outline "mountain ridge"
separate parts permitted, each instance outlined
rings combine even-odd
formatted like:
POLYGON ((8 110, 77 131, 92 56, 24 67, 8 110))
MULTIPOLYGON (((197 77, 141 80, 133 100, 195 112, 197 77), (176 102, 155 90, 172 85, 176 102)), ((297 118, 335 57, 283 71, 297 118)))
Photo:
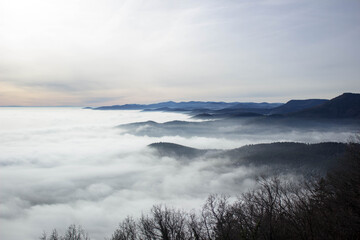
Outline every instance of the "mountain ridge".
POLYGON ((272 110, 268 113, 271 114, 286 114, 299 111, 316 106, 317 106, 329 101, 330 100, 324 99, 307 99, 303 100, 291 100, 286 103, 285 104, 275 108, 271 109, 272 110))
POLYGON ((322 104, 296 112, 290 114, 288 115, 292 117, 311 118, 349 118, 360 119, 360 94, 354 93, 344 93, 322 104))
POLYGON ((278 103, 271 103, 263 102, 259 103, 249 102, 213 102, 209 101, 205 102, 200 101, 178 102, 171 101, 151 104, 132 104, 105 106, 94 108, 92 110, 134 110, 151 111, 174 112, 183 112, 189 114, 194 118, 207 119, 216 119, 254 117, 268 116, 273 117, 309 118, 336 119, 353 118, 360 119, 360 94, 356 93, 343 93, 343 94, 329 100, 325 99, 317 99, 289 100, 286 104, 278 103))
POLYGON ((260 103, 248 102, 225 102, 219 101, 221 102, 207 101, 197 101, 179 102, 167 101, 169 102, 164 102, 149 104, 130 104, 107 106, 103 106, 92 109, 97 110, 138 110, 157 111, 155 110, 161 111, 163 110, 168 111, 175 110, 179 111, 180 109, 184 111, 192 111, 198 109, 218 110, 228 108, 239 108, 240 105, 244 108, 271 108, 279 106, 284 103, 268 103, 264 102, 260 103))

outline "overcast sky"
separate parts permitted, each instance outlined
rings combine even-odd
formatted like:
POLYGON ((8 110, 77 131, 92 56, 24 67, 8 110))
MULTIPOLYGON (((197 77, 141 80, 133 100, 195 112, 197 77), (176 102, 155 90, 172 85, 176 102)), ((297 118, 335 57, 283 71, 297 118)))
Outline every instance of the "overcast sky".
POLYGON ((252 101, 284 102, 290 99, 319 98, 331 98, 344 92, 360 92, 360 0, 273 0, 203 1, 183 0, 179 1, 139 0, 0 0, 0 105, 69 105, 92 106, 131 103, 147 103, 170 100, 179 101, 195 100, 252 101))

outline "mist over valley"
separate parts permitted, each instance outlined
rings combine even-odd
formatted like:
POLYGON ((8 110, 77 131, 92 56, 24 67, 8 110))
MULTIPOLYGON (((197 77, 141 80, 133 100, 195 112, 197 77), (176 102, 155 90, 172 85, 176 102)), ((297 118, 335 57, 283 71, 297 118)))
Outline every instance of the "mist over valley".
MULTIPOLYGON (((155 204, 163 204, 186 210, 199 209, 209 194, 226 194, 234 197, 255 187, 257 178, 261 176, 268 178, 276 176, 290 180, 300 180, 310 176, 324 176, 328 170, 335 167, 338 159, 343 156, 346 150, 346 144, 360 129, 359 121, 355 118, 345 118, 329 119, 317 118, 307 119, 288 117, 259 116, 225 117, 208 120, 194 118, 193 110, 188 112, 170 111, 117 110, 111 111, 102 111, 78 108, 1 108, 2 119, 1 136, 0 178, 1 182, 1 225, 10 231, 1 231, 1 239, 37 238, 42 230, 49 233, 55 226, 61 231, 71 224, 81 224, 93 239, 99 239, 110 234, 117 225, 119 221, 129 215, 137 217, 146 212, 155 204)), ((277 109, 284 105, 274 104, 271 109, 277 109)), ((249 109, 245 103, 244 108, 249 109)))
POLYGON ((360 1, 322 0, 225 0, 171 1, 149 0, 63 0, 59 1, 29 0, 0 0, 0 240, 287 240, 360 239, 360 5, 360 1))

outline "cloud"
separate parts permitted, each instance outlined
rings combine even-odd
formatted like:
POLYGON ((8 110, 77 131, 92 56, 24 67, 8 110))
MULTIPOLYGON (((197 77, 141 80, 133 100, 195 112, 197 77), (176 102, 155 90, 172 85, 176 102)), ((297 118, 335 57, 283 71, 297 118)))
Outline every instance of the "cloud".
MULTIPOLYGON (((82 110, 77 108, 57 109, 40 108, 22 109, 20 114, 19 108, 1 109, 4 114, 3 124, 0 130, 2 135, 1 142, 0 173, 1 191, 0 218, 1 224, 6 231, 0 231, 1 239, 37 238, 43 230, 49 231, 54 227, 62 228, 72 223, 80 223, 87 228, 95 239, 101 239, 111 233, 119 221, 128 214, 135 215, 147 210, 154 204, 162 202, 188 209, 200 206, 209 192, 230 192, 239 186, 229 186, 227 190, 221 187, 233 178, 248 178, 250 172, 245 169, 239 170, 238 174, 232 177, 227 174, 233 170, 223 165, 223 160, 215 159, 208 161, 201 159, 185 166, 173 158, 160 158, 145 146, 165 138, 139 137, 123 133, 113 126, 122 123, 152 119, 162 122, 174 119, 187 119, 186 115, 167 113, 140 113, 133 111, 102 111, 82 110)), ((186 139, 176 137, 171 140, 178 139, 185 143, 186 139)), ((201 138, 191 140, 198 142, 201 138)))
POLYGON ((188 116, 174 113, 163 113, 128 111, 97 111, 74 108, 3 108, 2 113, 0 148, 1 153, 0 160, 0 223, 2 227, 0 238, 10 240, 14 239, 37 238, 44 230, 48 232, 55 227, 62 231, 71 223, 80 224, 89 232, 93 239, 101 239, 110 235, 120 221, 128 215, 138 216, 150 209, 153 204, 162 203, 188 210, 200 207, 209 193, 222 193, 235 195, 252 187, 255 183, 255 176, 266 170, 242 166, 234 167, 229 159, 200 156, 187 163, 171 157, 161 157, 146 146, 151 143, 162 141, 172 142, 198 148, 235 148, 245 144, 279 140, 281 136, 286 140, 309 141, 321 141, 336 137, 345 141, 347 137, 345 132, 341 135, 329 129, 321 134, 317 132, 284 132, 280 134, 252 132, 245 135, 240 135, 236 138, 225 135, 221 138, 204 135, 180 136, 182 135, 138 136, 126 132, 114 126, 118 124, 154 120, 161 123, 177 119, 188 120, 188 116))

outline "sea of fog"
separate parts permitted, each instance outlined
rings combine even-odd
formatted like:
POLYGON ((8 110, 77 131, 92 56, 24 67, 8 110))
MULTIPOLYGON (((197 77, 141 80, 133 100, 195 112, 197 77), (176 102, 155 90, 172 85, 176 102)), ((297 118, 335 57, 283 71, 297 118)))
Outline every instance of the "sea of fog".
POLYGON ((170 157, 159 157, 146 145, 156 142, 170 142, 198 148, 211 149, 230 149, 253 143, 280 141, 301 141, 310 142, 333 141, 347 141, 351 133, 315 132, 290 132, 280 135, 275 133, 264 135, 260 133, 250 137, 241 136, 237 138, 193 136, 187 137, 176 136, 148 137, 129 133, 116 126, 122 124, 152 120, 161 123, 174 120, 193 121, 188 115, 177 113, 146 112, 134 111, 99 111, 77 108, 0 108, 0 240, 37 239, 43 231, 50 232, 55 226, 61 233, 71 224, 81 224, 93 239, 103 239, 110 236, 120 221, 128 215, 137 216, 147 212, 152 205, 162 203, 187 210, 200 208, 209 193, 223 193, 233 195, 243 192, 255 185, 252 177, 257 170, 245 167, 229 168, 224 165, 227 159, 197 159, 185 165, 170 157))

